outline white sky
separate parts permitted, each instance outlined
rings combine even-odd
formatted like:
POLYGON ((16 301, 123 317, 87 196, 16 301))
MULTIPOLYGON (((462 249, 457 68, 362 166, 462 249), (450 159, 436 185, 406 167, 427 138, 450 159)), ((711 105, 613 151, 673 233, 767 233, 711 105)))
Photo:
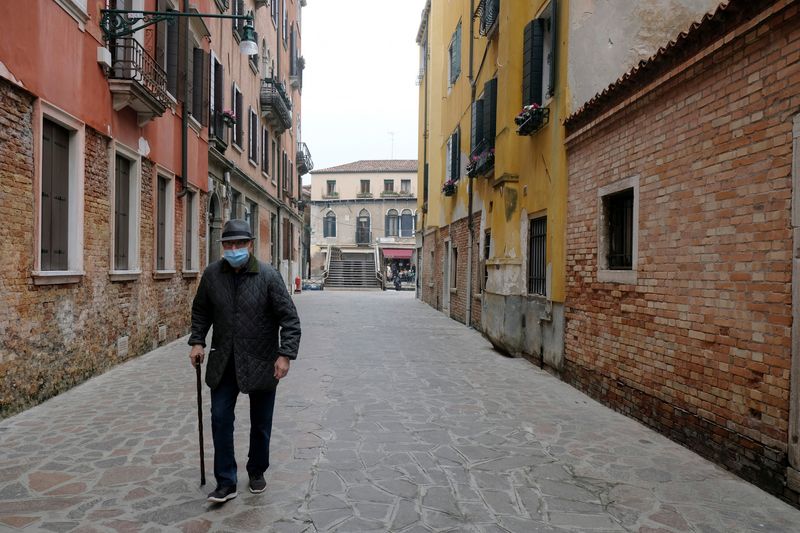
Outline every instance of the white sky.
MULTIPOLYGON (((415 41, 425 0, 308 0, 302 11, 302 54, 306 61, 303 78, 301 139, 308 145, 316 170, 364 159, 417 159, 418 103, 419 88, 415 85, 419 70, 419 49, 415 41)), ((306 174, 304 181, 308 184, 310 176, 306 174)))

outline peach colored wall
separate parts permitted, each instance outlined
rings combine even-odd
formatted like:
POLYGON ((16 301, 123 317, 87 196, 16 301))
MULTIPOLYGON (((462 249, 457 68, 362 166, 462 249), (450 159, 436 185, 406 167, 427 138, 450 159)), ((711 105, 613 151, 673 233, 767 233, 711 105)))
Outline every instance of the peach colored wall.
MULTIPOLYGON (((102 0, 88 0, 89 19, 86 23, 84 32, 80 30, 77 22, 53 0, 3 0, 0 5, 0 61, 13 79, 33 94, 66 111, 99 132, 132 147, 138 147, 140 138, 144 138, 151 148, 148 158, 179 174, 181 149, 180 130, 180 105, 173 111, 168 109, 163 116, 155 119, 142 128, 138 127, 135 113, 127 107, 116 113, 112 106, 112 97, 105 74, 96 60, 98 47, 105 46, 99 26, 100 10, 106 3, 102 0)), ((192 184, 205 191, 207 187, 207 157, 197 157, 207 152, 207 130, 203 130, 201 136, 189 129, 189 160, 188 175, 192 184)), ((210 12, 211 0, 191 0, 201 12, 210 12)), ((145 10, 155 9, 156 0, 144 0, 145 10)), ((207 51, 210 45, 205 39, 202 44, 207 51)))

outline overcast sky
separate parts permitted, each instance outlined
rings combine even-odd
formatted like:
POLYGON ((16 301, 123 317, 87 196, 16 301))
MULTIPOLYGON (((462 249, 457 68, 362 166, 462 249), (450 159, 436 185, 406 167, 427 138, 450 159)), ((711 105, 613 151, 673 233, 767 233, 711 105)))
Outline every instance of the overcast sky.
POLYGON ((306 62, 303 78, 302 107, 302 140, 308 145, 316 170, 364 159, 417 159, 418 97, 419 50, 415 41, 425 0, 309 0, 302 12, 302 53, 306 62))

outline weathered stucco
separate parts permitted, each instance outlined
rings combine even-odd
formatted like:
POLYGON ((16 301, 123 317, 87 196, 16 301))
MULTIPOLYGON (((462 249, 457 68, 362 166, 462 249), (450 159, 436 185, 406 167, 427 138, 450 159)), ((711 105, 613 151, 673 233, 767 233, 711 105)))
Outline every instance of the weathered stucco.
POLYGON ((679 32, 687 30, 693 22, 700 20, 705 13, 713 11, 720 4, 719 0, 639 0, 632 2, 625 0, 570 0, 569 49, 568 79, 571 92, 571 111, 574 111, 641 61, 653 55, 657 50, 676 38, 679 32))

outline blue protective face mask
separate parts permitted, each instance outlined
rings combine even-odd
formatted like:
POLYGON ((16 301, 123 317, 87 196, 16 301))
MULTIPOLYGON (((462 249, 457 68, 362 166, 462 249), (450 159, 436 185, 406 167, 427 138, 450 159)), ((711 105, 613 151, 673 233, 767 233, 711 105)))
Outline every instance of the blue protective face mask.
POLYGON ((249 252, 247 248, 237 248, 239 249, 224 250, 223 255, 226 260, 232 267, 236 268, 240 267, 245 264, 249 257, 249 252))

